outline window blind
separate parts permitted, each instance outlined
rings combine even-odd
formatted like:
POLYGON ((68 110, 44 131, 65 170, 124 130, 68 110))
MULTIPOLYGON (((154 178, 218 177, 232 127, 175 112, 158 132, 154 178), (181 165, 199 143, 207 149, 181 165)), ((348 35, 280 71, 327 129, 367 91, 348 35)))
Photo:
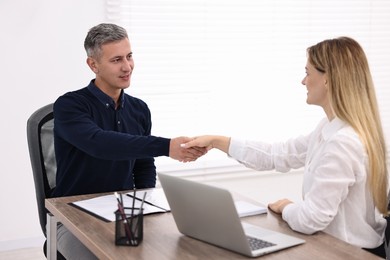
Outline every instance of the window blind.
MULTIPOLYGON (((319 1, 301 0, 297 1, 281 0, 206 0, 106 0, 107 21, 124 26, 128 31, 134 55, 135 67, 131 86, 126 93, 139 97, 148 103, 152 113, 154 135, 173 137, 184 135, 218 134, 274 142, 309 133, 325 115, 320 107, 306 105, 306 88, 300 83, 305 74, 306 48, 322 40, 342 36, 354 37, 363 47, 368 57, 376 88, 386 138, 390 141, 390 50, 387 46, 390 40, 390 0, 360 0, 352 1, 324 0, 319 1)), ((238 164, 221 152, 213 150, 196 162, 184 165, 168 158, 156 158, 158 169, 200 169, 238 164)))

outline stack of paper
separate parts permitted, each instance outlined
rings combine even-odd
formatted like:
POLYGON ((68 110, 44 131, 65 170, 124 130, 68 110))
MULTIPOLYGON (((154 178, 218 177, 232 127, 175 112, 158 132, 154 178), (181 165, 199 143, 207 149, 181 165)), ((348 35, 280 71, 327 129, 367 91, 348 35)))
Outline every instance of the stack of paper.
POLYGON ((267 213, 267 208, 265 207, 260 206, 244 201, 235 201, 235 205, 238 213, 240 217, 243 217, 255 215, 267 213))

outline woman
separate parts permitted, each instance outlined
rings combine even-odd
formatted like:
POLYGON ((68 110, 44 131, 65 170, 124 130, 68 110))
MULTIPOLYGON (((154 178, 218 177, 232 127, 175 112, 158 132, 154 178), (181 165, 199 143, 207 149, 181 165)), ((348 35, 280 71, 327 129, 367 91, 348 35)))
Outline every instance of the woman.
POLYGON ((303 201, 296 204, 286 198, 268 205, 271 210, 280 214, 292 229, 307 234, 312 234, 318 231, 323 231, 349 243, 369 250, 384 257, 383 242, 386 222, 382 215, 387 215, 387 184, 386 149, 374 87, 366 56, 360 45, 353 39, 345 37, 323 41, 307 49, 306 75, 301 83, 307 87, 307 103, 323 107, 326 116, 311 134, 281 143, 270 144, 256 141, 245 141, 223 136, 200 136, 182 146, 189 148, 195 146, 219 149, 248 167, 258 170, 276 170, 285 172, 293 168, 304 167, 303 192, 303 201))

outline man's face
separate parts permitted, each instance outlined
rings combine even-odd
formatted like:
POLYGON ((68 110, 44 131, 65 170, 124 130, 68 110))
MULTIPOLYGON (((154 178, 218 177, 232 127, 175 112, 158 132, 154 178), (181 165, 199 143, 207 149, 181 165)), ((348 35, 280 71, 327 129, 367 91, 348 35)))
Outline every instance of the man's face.
POLYGON ((106 93, 118 90, 121 90, 129 87, 131 79, 131 75, 134 67, 134 61, 133 61, 131 48, 129 40, 126 37, 125 39, 118 41, 110 43, 104 44, 101 49, 101 55, 98 59, 88 58, 93 59, 88 62, 92 70, 95 72, 96 76, 95 84, 106 93))

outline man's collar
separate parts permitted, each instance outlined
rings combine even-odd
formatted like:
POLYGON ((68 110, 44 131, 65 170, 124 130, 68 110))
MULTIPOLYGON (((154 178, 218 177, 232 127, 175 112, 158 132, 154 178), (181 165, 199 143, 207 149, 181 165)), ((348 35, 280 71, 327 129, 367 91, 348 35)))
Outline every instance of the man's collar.
MULTIPOLYGON (((107 108, 111 106, 114 110, 115 108, 115 103, 113 99, 102 91, 96 86, 94 82, 96 80, 91 80, 90 84, 88 85, 88 89, 103 105, 107 108)), ((121 91, 120 98, 120 104, 121 108, 123 108, 125 103, 124 92, 123 88, 121 91)))

